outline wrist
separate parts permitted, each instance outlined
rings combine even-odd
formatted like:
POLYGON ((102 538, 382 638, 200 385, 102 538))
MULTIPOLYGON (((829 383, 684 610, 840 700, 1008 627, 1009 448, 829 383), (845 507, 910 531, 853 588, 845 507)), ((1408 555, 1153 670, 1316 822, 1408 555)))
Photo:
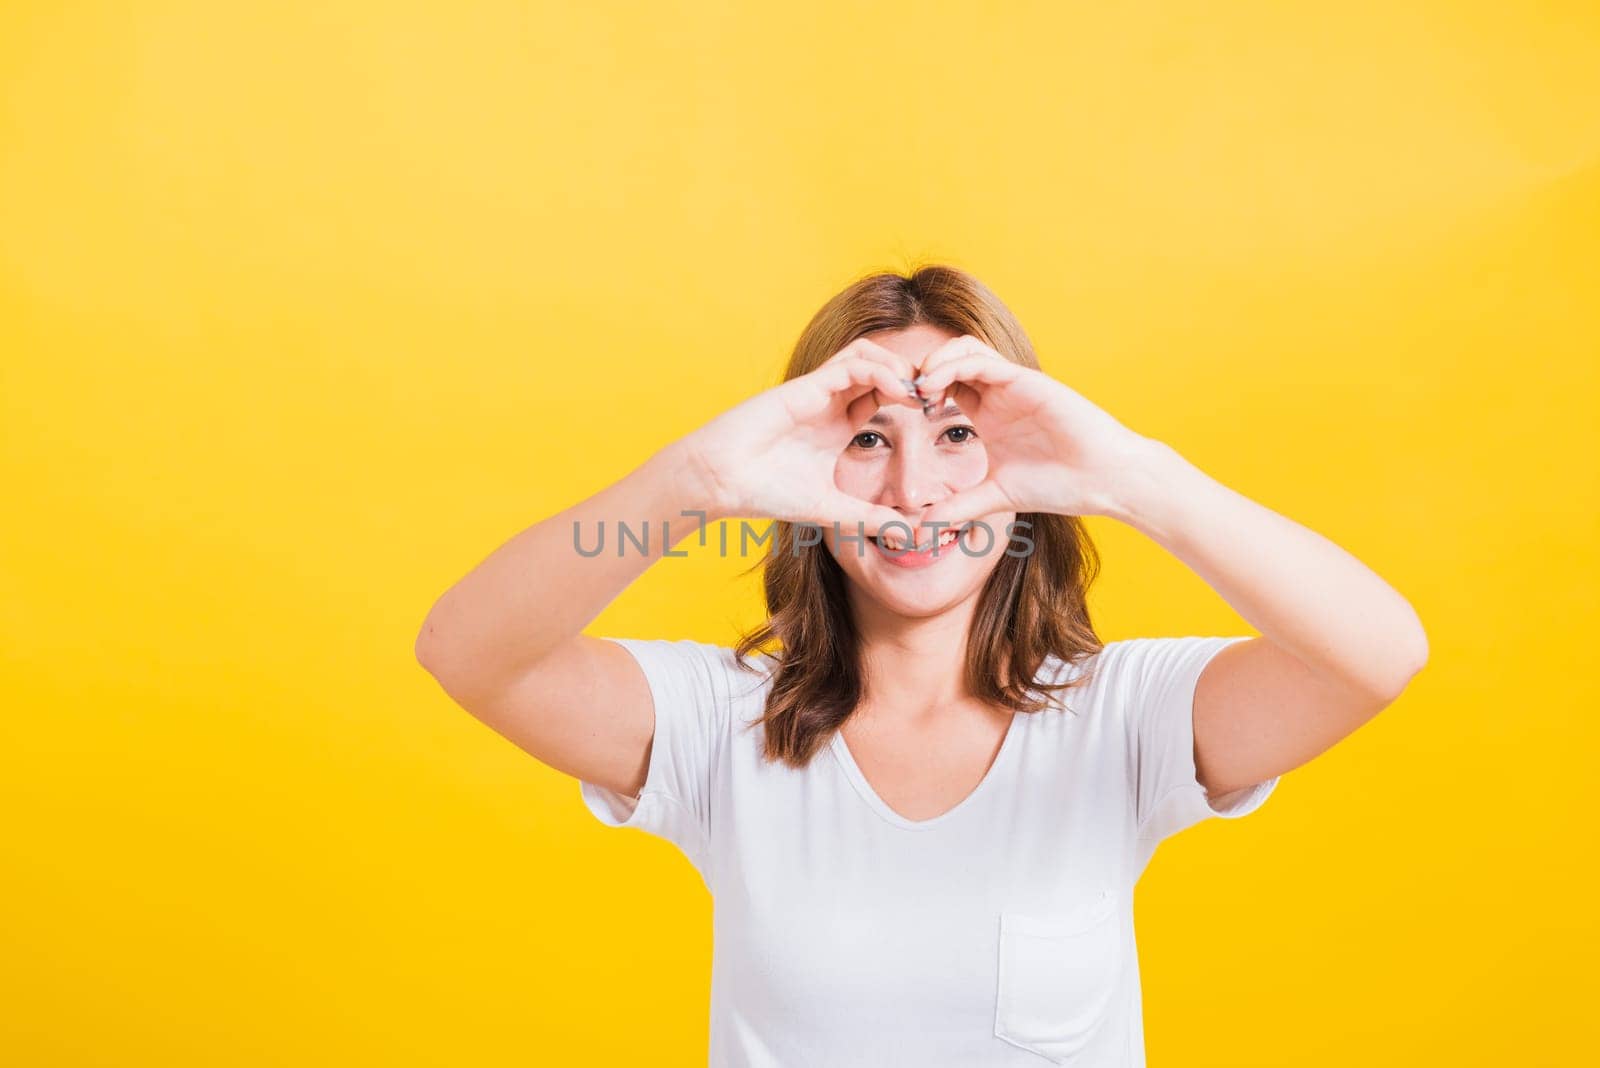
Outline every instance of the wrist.
POLYGON ((1157 439, 1142 437, 1130 452, 1128 462, 1118 470, 1105 513, 1155 538, 1171 527, 1177 510, 1191 480, 1202 473, 1171 446, 1157 439))
POLYGON ((647 462, 659 470, 666 483, 672 504, 677 510, 704 514, 706 524, 738 514, 728 505, 719 479, 714 469, 688 439, 679 439, 659 449, 647 462))

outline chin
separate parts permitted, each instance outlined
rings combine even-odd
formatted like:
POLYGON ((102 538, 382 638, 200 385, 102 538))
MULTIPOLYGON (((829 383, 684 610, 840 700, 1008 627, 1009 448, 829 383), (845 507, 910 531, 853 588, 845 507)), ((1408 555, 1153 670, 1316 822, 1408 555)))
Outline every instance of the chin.
POLYGON ((978 592, 978 586, 962 592, 958 596, 897 596, 887 591, 877 590, 865 590, 864 595, 877 603, 883 611, 908 619, 923 619, 937 617, 966 602, 978 592))
POLYGON ((910 618, 924 618, 938 615, 971 599, 979 593, 992 570, 992 561, 966 556, 957 549, 954 557, 928 569, 901 569, 882 560, 868 560, 860 562, 863 566, 844 565, 847 575, 859 594, 890 612, 910 618))

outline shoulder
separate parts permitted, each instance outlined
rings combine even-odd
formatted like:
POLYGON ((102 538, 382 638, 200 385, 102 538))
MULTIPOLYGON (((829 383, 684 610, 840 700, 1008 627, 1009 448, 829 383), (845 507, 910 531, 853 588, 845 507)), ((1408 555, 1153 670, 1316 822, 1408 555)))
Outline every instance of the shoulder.
POLYGON ((741 658, 734 647, 690 638, 635 638, 613 637, 608 639, 628 651, 640 665, 652 685, 662 690, 671 690, 685 696, 693 695, 705 705, 725 707, 756 694, 769 683, 776 663, 772 655, 751 653, 741 658))
POLYGON ((1247 639, 1234 636, 1182 636, 1178 637, 1136 637, 1106 642, 1099 652, 1085 661, 1093 667, 1095 675, 1105 682, 1129 684, 1138 682, 1145 678, 1198 661, 1204 661, 1229 644, 1247 639))
POLYGON ((1038 693, 1047 698, 1049 704, 1041 711, 1041 715, 1062 714, 1081 716, 1092 708, 1095 681, 1094 675, 1100 652, 1079 655, 1070 660, 1053 653, 1047 656, 1034 677, 1038 693))
POLYGON ((1135 637, 1106 642, 1095 652, 1080 655, 1069 662, 1054 653, 1046 659, 1037 677, 1053 684, 1072 683, 1069 687, 1057 691, 1056 703, 1071 711, 1085 711, 1101 706, 1116 705, 1136 696, 1154 680, 1173 673, 1187 664, 1202 661, 1233 639, 1201 637, 1135 637))
POLYGON ((1138 720, 1167 717, 1189 711, 1198 678, 1215 655, 1233 643, 1248 640, 1247 636, 1183 636, 1179 637, 1136 637, 1109 642, 1083 665, 1092 677, 1083 691, 1088 699, 1111 714, 1138 720))

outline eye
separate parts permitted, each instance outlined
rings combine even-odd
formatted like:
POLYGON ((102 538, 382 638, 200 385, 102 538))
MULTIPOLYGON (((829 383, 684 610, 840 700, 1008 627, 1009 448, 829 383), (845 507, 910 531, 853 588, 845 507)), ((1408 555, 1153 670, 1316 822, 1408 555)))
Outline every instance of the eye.
POLYGON ((865 431, 857 435, 852 441, 851 445, 866 448, 870 448, 870 446, 864 446, 860 444, 862 438, 880 438, 882 436, 872 431, 865 431))
POLYGON ((960 433, 965 435, 953 443, 957 444, 965 444, 977 438, 975 428, 967 425, 958 425, 950 427, 946 430, 945 434, 956 433, 960 433))

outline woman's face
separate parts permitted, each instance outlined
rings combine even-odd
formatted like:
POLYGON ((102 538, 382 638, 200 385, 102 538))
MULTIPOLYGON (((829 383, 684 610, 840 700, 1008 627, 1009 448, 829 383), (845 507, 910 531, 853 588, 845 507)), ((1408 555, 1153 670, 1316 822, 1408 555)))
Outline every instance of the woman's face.
MULTIPOLYGON (((932 504, 981 482, 988 472, 985 448, 974 427, 952 403, 926 418, 919 407, 893 404, 880 408, 860 429, 836 462, 835 481, 843 493, 895 509, 904 517, 907 529, 892 527, 883 534, 889 540, 897 539, 902 551, 888 552, 875 539, 840 541, 830 528, 823 531, 824 543, 852 582, 854 595, 868 598, 889 612, 914 618, 938 614, 975 596, 1008 547, 1007 524, 1015 520, 1016 512, 999 513, 978 517, 979 527, 952 543, 952 529, 944 529, 938 551, 928 554, 910 553, 913 537, 927 539, 928 531, 917 529, 923 514, 932 504)), ((922 324, 905 329, 868 334, 869 339, 907 357, 913 369, 955 334, 922 324)))

